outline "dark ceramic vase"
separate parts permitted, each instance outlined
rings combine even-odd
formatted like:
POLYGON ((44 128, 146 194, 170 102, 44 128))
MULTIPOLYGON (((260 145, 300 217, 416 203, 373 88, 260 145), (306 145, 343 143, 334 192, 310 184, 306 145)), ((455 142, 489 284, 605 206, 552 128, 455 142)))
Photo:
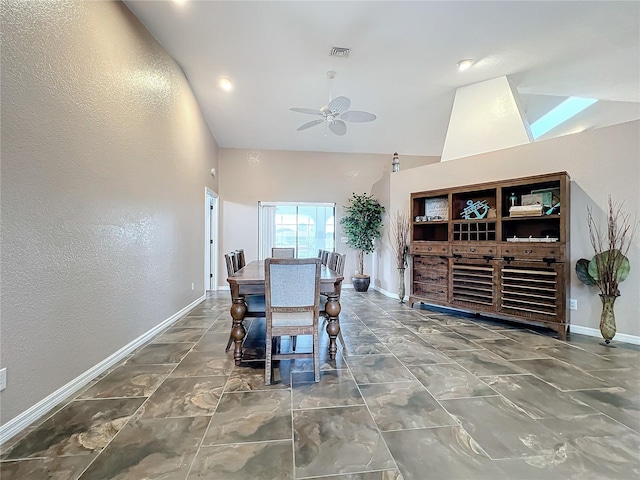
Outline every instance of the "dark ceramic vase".
POLYGON ((370 283, 370 278, 369 276, 363 277, 354 277, 356 276, 352 277, 352 283, 355 291, 358 292, 365 292, 368 290, 370 283))

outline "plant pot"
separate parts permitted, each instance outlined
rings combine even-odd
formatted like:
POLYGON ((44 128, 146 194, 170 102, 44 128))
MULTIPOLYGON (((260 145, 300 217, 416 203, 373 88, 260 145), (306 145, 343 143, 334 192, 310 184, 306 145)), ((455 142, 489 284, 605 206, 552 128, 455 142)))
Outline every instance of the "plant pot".
POLYGON ((353 276, 352 279, 352 283, 355 291, 358 292, 365 292, 368 290, 370 283, 370 277, 368 276, 353 276))
POLYGON ((614 308, 614 304, 617 296, 599 294, 602 302, 602 309, 600 325, 600 330, 607 346, 616 334, 616 328, 614 308))

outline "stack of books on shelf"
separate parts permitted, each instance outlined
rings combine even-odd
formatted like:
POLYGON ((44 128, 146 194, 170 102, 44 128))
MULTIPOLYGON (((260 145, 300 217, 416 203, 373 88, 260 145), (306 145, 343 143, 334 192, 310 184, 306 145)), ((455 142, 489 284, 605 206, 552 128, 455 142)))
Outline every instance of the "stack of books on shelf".
POLYGON ((535 205, 512 206, 509 210, 510 217, 516 217, 537 216, 541 216, 543 211, 543 206, 539 204, 533 204, 535 205))

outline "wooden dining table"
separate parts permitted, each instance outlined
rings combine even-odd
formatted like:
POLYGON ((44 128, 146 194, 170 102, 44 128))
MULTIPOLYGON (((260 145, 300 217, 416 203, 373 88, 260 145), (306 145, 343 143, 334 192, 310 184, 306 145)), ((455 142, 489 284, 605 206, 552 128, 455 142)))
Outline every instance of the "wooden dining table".
MULTIPOLYGON (((265 294, 265 276, 264 261, 253 261, 227 278, 231 290, 232 302, 230 312, 233 320, 231 335, 234 341, 234 359, 236 365, 240 365, 242 358, 242 346, 246 333, 243 323, 247 310, 244 296, 252 294, 265 294)), ((327 295, 327 301, 323 311, 327 315, 328 319, 326 330, 329 337, 329 349, 330 359, 335 359, 337 351, 337 344, 336 339, 340 332, 339 317, 341 307, 339 301, 343 276, 335 271, 323 265, 321 269, 321 291, 327 295)))

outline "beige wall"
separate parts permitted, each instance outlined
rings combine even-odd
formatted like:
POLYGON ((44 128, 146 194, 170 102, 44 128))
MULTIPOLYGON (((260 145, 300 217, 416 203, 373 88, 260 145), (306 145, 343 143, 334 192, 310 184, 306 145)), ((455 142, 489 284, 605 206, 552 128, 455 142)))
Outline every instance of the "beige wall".
POLYGON ((15 417, 202 296, 204 291, 204 246, 205 187, 218 190, 209 170, 217 165, 217 148, 180 68, 122 4, 109 2, 66 2, 49 0, 40 2, 2 1, 2 128, 1 137, 2 278, 1 347, 0 365, 7 368, 8 388, 0 393, 2 424, 15 417))
MULTIPOLYGON (((586 207, 590 206, 603 217, 609 193, 615 201, 625 201, 625 209, 634 219, 640 219, 640 121, 635 121, 619 125, 580 133, 498 151, 426 166, 391 175, 391 209, 408 209, 410 192, 420 191, 566 170, 571 177, 571 274, 570 297, 578 300, 578 311, 570 311, 571 324, 598 330, 601 306, 596 287, 588 287, 578 282, 574 272, 576 259, 593 257, 586 222, 586 207)), ((640 230, 629 252, 632 273, 620 286, 622 294, 615 305, 618 333, 640 336, 640 230)), ((397 290, 397 278, 379 280, 382 287, 392 292, 397 290)), ((386 253, 380 260, 381 264, 393 262, 386 249, 381 249, 381 253, 386 253)))
MULTIPOLYGON (((339 222, 342 215, 342 206, 346 204, 352 193, 375 193, 380 203, 388 207, 388 188, 373 188, 376 183, 388 178, 393 155, 319 153, 287 151, 255 151, 240 149, 228 149, 220 148, 219 154, 221 219, 222 231, 220 259, 224 253, 244 247, 247 261, 256 260, 258 255, 258 202, 335 202, 337 206, 337 222, 336 239, 338 253, 347 253, 347 262, 345 267, 346 283, 351 283, 349 278, 356 270, 356 252, 340 242, 342 231, 339 222)), ((438 161, 438 157, 413 157, 400 155, 401 168, 406 169, 438 161)), ((225 280, 227 276, 224 263, 220 262, 219 278, 221 287, 227 287, 225 280)), ((365 260, 365 272, 372 275, 371 254, 365 260)))

